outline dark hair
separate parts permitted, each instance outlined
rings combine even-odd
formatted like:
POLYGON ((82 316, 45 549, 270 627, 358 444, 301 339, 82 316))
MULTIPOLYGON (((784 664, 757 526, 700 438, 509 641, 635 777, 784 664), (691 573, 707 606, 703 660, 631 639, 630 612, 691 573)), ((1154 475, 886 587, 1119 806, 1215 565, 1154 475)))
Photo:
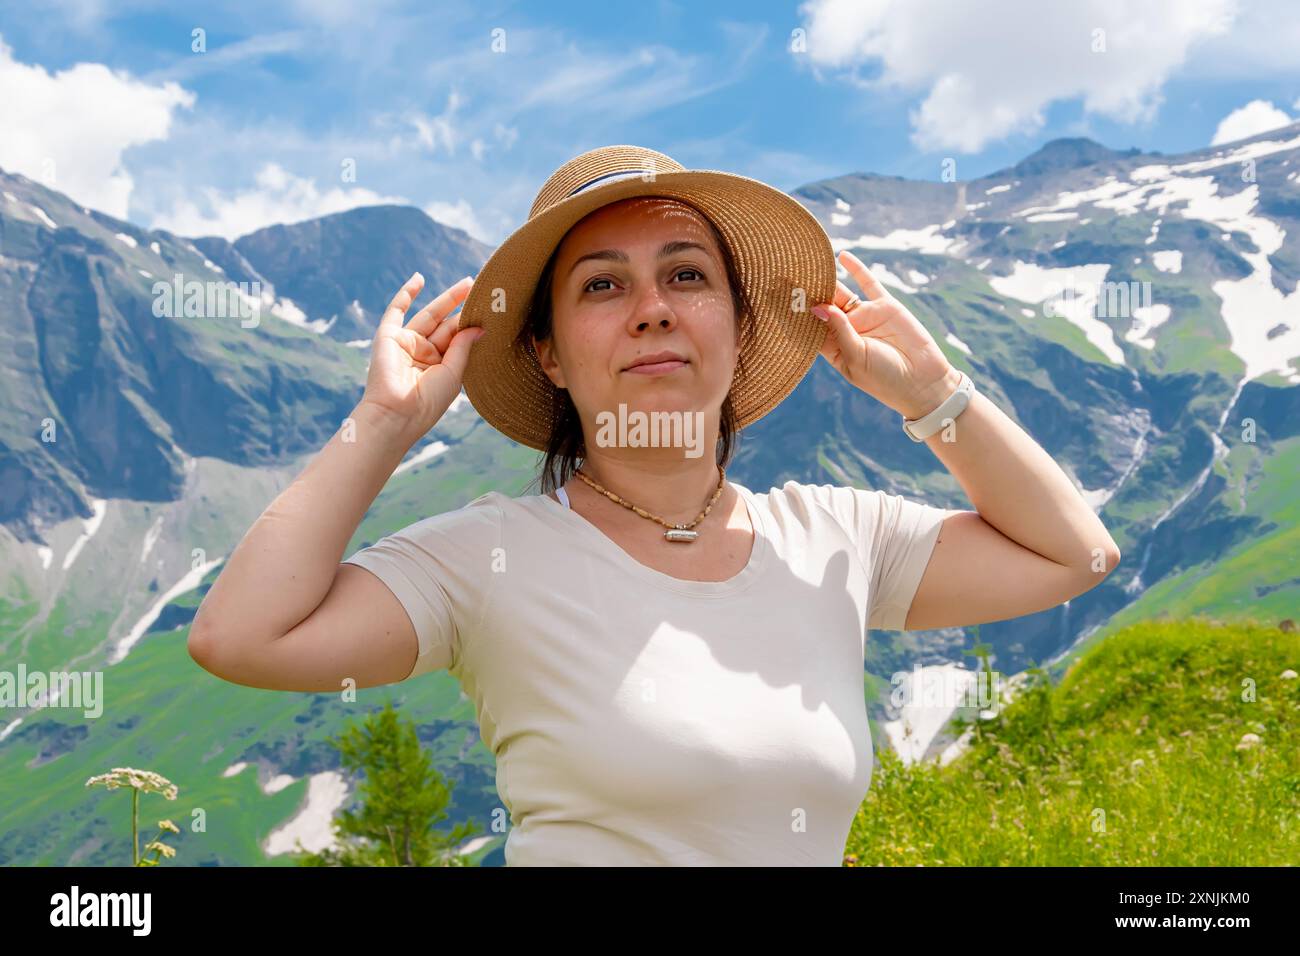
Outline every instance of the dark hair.
MULTIPOLYGON (((586 453, 580 418, 567 389, 557 387, 551 412, 552 427, 539 473, 529 485, 539 484, 543 495, 565 484, 575 473, 586 453)), ((546 341, 553 333, 551 298, 554 269, 562 239, 552 252, 536 285, 514 346, 528 350, 537 359, 532 340, 546 341)), ((755 316, 753 306, 741 282, 731 249, 710 218, 689 204, 674 198, 673 200, 694 210, 704 220, 716 243, 725 268, 734 307, 741 346, 737 374, 744 375, 744 345, 754 333, 755 316)), ((730 389, 721 406, 716 462, 724 468, 734 455, 739 436, 730 389)))

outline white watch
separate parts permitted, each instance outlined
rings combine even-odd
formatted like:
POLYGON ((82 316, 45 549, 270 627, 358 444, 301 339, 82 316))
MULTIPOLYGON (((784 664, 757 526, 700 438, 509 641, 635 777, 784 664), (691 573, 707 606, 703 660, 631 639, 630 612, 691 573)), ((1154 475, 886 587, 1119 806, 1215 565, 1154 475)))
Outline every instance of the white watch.
POLYGON ((958 370, 961 380, 955 390, 937 407, 925 416, 915 420, 904 420, 902 426, 906 434, 915 442, 923 441, 940 430, 948 420, 957 418, 968 405, 975 391, 973 382, 964 371, 958 370))

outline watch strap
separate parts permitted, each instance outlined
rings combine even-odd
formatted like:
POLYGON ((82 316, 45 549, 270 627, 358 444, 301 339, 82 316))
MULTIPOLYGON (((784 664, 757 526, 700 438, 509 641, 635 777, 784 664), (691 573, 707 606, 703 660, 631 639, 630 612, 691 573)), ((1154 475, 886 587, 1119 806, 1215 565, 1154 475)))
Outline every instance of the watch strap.
POLYGON ((964 371, 958 370, 961 380, 955 390, 931 412, 919 419, 903 421, 903 430, 915 442, 923 441, 939 431, 947 419, 955 419, 968 405, 974 393, 974 383, 964 371))

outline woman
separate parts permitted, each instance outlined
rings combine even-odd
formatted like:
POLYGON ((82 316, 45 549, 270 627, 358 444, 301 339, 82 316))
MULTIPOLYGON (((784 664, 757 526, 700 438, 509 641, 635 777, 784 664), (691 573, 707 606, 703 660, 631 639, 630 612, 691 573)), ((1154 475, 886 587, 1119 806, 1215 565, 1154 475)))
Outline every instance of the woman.
POLYGON ((447 668, 476 705, 483 740, 497 757, 497 788, 511 815, 507 864, 839 864, 851 822, 870 784, 873 756, 862 685, 866 628, 931 629, 1011 618, 1049 608, 1096 585, 1119 561, 1117 545, 1064 473, 1041 448, 953 368, 926 329, 847 252, 841 260, 867 296, 863 302, 835 278, 832 247, 817 220, 786 194, 744 176, 684 169, 664 154, 636 147, 604 147, 566 162, 541 188, 527 223, 495 251, 476 280, 454 284, 402 325, 423 281, 418 273, 395 295, 376 333, 365 392, 350 421, 251 528, 204 599, 188 639, 193 657, 216 676, 248 686, 311 692, 382 685, 447 668), (977 511, 953 511, 874 491, 790 482, 759 496, 724 476, 738 430, 776 407, 821 354, 853 385, 900 413, 913 440, 924 441, 961 483, 977 511), (339 562, 363 515, 399 462, 448 408, 462 385, 481 416, 511 438, 545 452, 540 496, 483 495, 461 508, 418 521, 339 562), (683 426, 654 443, 636 425, 656 416, 683 426))

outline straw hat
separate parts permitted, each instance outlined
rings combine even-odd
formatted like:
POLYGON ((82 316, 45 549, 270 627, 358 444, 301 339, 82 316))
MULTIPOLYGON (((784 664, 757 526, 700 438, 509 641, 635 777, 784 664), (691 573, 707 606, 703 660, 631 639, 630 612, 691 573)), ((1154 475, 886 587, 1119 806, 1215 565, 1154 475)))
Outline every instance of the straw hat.
POLYGON ((738 362, 731 392, 738 427, 744 427, 770 412, 801 382, 819 353, 828 328, 809 311, 814 304, 831 301, 837 285, 834 253, 824 228, 806 208, 782 191, 751 178, 716 170, 688 170, 663 153, 637 146, 615 145, 588 151, 564 163, 541 185, 526 222, 495 250, 480 271, 460 311, 457 328, 481 327, 486 330, 470 351, 463 382, 468 399, 483 418, 508 437, 534 449, 545 450, 557 406, 557 390, 540 365, 531 341, 515 344, 540 275, 552 252, 575 223, 602 205, 637 196, 667 197, 689 203, 711 220, 731 250, 739 277, 755 309, 755 335, 739 344, 744 367, 738 362))

